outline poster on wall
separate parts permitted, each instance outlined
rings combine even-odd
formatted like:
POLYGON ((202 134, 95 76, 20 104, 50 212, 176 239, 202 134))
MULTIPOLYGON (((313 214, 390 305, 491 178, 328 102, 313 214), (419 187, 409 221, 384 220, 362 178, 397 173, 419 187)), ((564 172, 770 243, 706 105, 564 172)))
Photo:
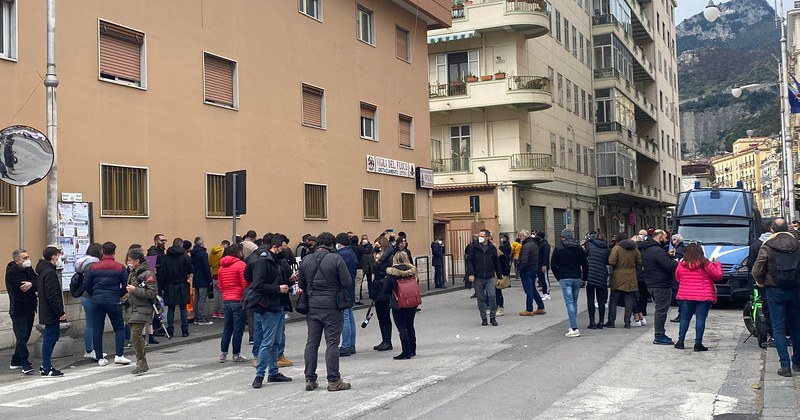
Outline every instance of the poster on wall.
POLYGON ((62 250, 65 258, 64 268, 61 275, 62 290, 68 291, 71 278, 75 272, 74 264, 79 259, 85 256, 87 250, 93 239, 92 203, 84 202, 70 202, 58 201, 58 232, 57 243, 62 250))

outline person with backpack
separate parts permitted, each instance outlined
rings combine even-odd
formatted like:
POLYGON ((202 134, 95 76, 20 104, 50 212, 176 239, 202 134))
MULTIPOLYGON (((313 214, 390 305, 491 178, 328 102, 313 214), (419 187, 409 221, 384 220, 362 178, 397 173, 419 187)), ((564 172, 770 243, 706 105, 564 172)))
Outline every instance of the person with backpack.
POLYGON ((173 246, 169 248, 163 258, 164 284, 163 296, 165 305, 167 306, 167 332, 172 338, 174 331, 174 313, 177 306, 180 312, 182 337, 189 337, 188 314, 187 306, 190 302, 190 290, 189 275, 193 273, 193 268, 191 260, 183 246, 184 241, 180 238, 173 239, 173 246))
POLYGON ((800 339, 800 298, 798 298, 798 267, 800 267, 800 242, 789 232, 787 221, 782 218, 778 218, 773 221, 770 230, 774 233, 763 244, 754 263, 752 274, 757 286, 767 290, 767 302, 770 309, 770 318, 773 330, 775 346, 779 356, 781 366, 777 373, 784 377, 792 377, 792 370, 800 373, 800 346, 794 345, 791 360, 788 351, 788 343, 787 336, 791 331, 791 335, 795 341, 800 339))
POLYGON ((608 262, 611 251, 609 246, 603 233, 598 233, 584 243, 588 262, 588 281, 586 286, 587 304, 589 323, 587 329, 602 329, 605 316, 605 308, 608 298, 608 289, 609 277, 608 262), (599 319, 595 320, 595 309, 597 309, 599 319))
POLYGON ((544 231, 538 231, 533 237, 534 241, 538 247, 539 253, 537 275, 539 285, 542 291, 542 301, 550 300, 549 290, 550 292, 549 276, 551 253, 551 246, 547 240, 546 240, 544 231))
POLYGON ((27 347, 34 323, 37 302, 36 273, 32 267, 32 262, 27 251, 23 249, 17 249, 12 254, 12 260, 7 266, 5 276, 5 283, 9 298, 9 312, 16 343, 15 350, 11 358, 11 369, 20 369, 22 373, 28 375, 33 374, 33 367, 29 359, 29 353, 27 347))
POLYGON ((707 317, 713 303, 717 301, 716 291, 714 282, 721 280, 723 275, 721 263, 713 258, 709 260, 705 257, 702 247, 695 242, 685 247, 682 261, 678 265, 675 276, 679 286, 677 298, 679 304, 681 317, 678 341, 673 345, 677 349, 684 349, 684 341, 692 316, 696 315, 694 351, 699 352, 708 350, 702 343, 707 317))
POLYGON ((153 319, 155 299, 157 295, 157 283, 155 275, 146 260, 144 251, 140 248, 135 248, 128 251, 126 261, 127 267, 130 271, 126 287, 127 296, 125 308, 126 316, 131 329, 131 339, 136 357, 136 366, 131 373, 135 375, 144 373, 149 370, 146 358, 143 331, 145 327, 153 319))
POLYGON ((402 350, 400 354, 392 358, 396 360, 410 359, 416 356, 416 334, 414 324, 417 306, 417 302, 421 301, 419 297, 419 287, 417 281, 417 271, 410 261, 405 253, 399 252, 394 255, 392 267, 387 268, 386 280, 390 286, 392 291, 391 305, 393 318, 400 337, 402 350), (407 295, 409 289, 414 289, 417 293, 413 296, 407 295))
MULTIPOLYGON (((83 307, 86 321, 85 324, 84 337, 85 351, 84 358, 97 360, 94 349, 93 340, 93 322, 92 324, 93 315, 91 303, 91 298, 85 290, 83 286, 83 282, 91 267, 95 263, 99 262, 102 257, 102 251, 101 244, 97 243, 91 243, 87 249, 85 256, 80 258, 75 262, 74 266, 76 273, 73 278, 76 283, 75 292, 80 292, 81 303, 83 307)), ((71 291, 72 289, 72 281, 71 283, 71 291)))

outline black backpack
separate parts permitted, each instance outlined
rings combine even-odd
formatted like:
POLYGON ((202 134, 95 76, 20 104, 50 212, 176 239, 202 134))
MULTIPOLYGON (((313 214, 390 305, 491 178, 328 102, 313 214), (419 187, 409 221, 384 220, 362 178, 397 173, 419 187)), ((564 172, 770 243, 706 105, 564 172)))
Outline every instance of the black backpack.
POLYGON ((69 287, 70 293, 74 298, 79 298, 83 295, 85 290, 83 286, 84 276, 81 272, 75 272, 71 278, 69 287))
POLYGON ((773 248, 773 252, 772 257, 774 261, 775 270, 772 274, 772 279, 779 288, 790 289, 798 287, 797 274, 798 276, 798 268, 800 268, 800 252, 795 251, 791 252, 784 252, 773 248))

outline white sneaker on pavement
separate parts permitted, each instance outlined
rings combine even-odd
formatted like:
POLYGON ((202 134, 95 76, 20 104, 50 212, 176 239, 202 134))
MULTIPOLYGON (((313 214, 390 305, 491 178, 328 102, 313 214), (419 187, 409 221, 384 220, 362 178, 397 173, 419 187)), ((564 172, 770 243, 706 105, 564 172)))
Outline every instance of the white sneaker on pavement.
POLYGON ((637 327, 641 327, 643 325, 641 321, 637 320, 635 320, 630 324, 633 326, 637 327))
POLYGON ((579 330, 577 329, 569 329, 565 336, 571 338, 580 337, 581 334, 579 330))
POLYGON ((642 318, 640 321, 642 326, 646 326, 647 324, 646 318, 642 318))
POLYGON ((499 317, 504 316, 504 309, 501 307, 499 307, 496 312, 496 317, 499 317))
POLYGON ((542 296, 542 300, 551 300, 550 296, 549 294, 545 294, 542 296))
POLYGON ((127 365, 131 363, 131 360, 127 358, 124 356, 115 356, 115 358, 114 363, 117 364, 123 365, 127 365))
MULTIPOLYGON (((90 359, 96 359, 96 355, 94 350, 90 352, 86 352, 84 355, 85 358, 90 359)), ((107 353, 103 352, 103 357, 107 357, 107 353)))
POLYGON ((108 365, 108 360, 104 358, 98 360, 98 365, 101 367, 108 365))

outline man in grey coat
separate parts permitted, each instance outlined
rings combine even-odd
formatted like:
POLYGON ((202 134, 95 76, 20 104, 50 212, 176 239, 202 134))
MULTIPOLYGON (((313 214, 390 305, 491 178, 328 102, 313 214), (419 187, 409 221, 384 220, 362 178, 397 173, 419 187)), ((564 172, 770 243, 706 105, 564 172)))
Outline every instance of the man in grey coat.
POLYGON ((325 356, 329 391, 350 390, 351 385, 342 381, 339 369, 339 345, 344 321, 343 312, 350 304, 348 291, 352 286, 353 281, 343 258, 332 251, 335 245, 335 237, 330 232, 324 232, 317 236, 317 246, 314 252, 303 259, 299 268, 298 279, 300 288, 308 294, 309 310, 306 318, 308 333, 304 356, 305 366, 306 391, 312 391, 318 387, 316 370, 320 341, 324 331, 327 346, 325 356), (344 302, 339 302, 339 296, 344 298, 344 302))

